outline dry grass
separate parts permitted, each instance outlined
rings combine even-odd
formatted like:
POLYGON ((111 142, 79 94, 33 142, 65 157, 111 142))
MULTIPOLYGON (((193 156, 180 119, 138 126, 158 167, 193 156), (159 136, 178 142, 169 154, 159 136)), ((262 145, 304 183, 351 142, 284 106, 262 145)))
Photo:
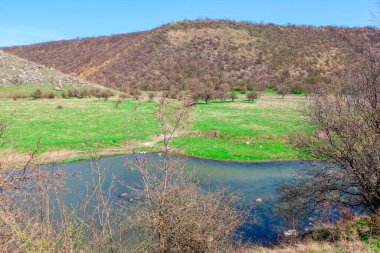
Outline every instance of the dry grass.
POLYGON ((249 249, 242 250, 241 253, 341 253, 339 252, 346 253, 370 253, 375 252, 370 247, 359 241, 354 241, 350 242, 341 242, 333 244, 326 242, 304 242, 291 245, 280 246, 272 248, 256 247, 249 249))

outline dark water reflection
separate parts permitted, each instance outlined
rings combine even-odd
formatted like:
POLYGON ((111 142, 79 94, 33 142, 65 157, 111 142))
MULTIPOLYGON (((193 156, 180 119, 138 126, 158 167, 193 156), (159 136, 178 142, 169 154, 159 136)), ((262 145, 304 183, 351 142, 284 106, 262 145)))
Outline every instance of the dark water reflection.
MULTIPOLYGON (((300 169, 310 166, 307 162, 299 161, 248 163, 230 162, 207 160, 193 158, 189 158, 184 161, 184 165, 187 171, 192 171, 194 175, 204 183, 205 187, 223 186, 229 190, 240 193, 241 198, 244 204, 252 208, 252 213, 255 219, 255 223, 248 223, 241 229, 247 240, 256 243, 268 244, 277 241, 281 225, 281 220, 274 210, 274 205, 278 196, 277 189, 281 184, 290 180, 295 176, 300 169), (257 198, 263 199, 262 203, 256 203, 257 198)), ((93 177, 91 161, 79 161, 61 165, 49 165, 53 168, 62 168, 67 171, 68 177, 67 186, 71 191, 67 194, 66 203, 73 204, 80 203, 92 189, 92 183, 93 177)), ((100 168, 108 171, 104 186, 107 190, 112 178, 124 182, 131 186, 138 187, 141 179, 137 171, 131 171, 130 168, 134 164, 126 161, 133 160, 131 155, 117 156, 102 158, 99 162, 100 168)), ((116 187, 112 193, 115 198, 119 198, 121 193, 127 193, 129 197, 133 195, 133 191, 125 186, 116 183, 116 187)), ((146 154, 154 163, 159 163, 161 158, 158 154, 146 154)))

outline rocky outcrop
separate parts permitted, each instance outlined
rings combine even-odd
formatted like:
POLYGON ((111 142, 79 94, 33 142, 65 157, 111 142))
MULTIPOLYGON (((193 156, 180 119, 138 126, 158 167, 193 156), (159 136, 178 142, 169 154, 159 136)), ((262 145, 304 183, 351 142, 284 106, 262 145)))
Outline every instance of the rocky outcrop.
POLYGON ((74 84, 81 85, 86 83, 85 81, 62 73, 54 69, 43 66, 18 57, 0 50, 0 85, 2 86, 6 85, 27 84, 53 84, 60 87, 64 84, 74 84))

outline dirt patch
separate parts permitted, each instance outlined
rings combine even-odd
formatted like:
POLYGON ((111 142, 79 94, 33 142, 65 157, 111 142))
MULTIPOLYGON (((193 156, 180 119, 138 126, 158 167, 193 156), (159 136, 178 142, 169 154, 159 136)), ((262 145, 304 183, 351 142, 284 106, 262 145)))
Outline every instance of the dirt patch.
POLYGON ((190 136, 199 137, 203 136, 201 137, 217 138, 222 138, 222 137, 219 131, 215 130, 209 130, 211 131, 203 132, 193 132, 187 134, 190 136))
POLYGON ((241 103, 242 104, 229 104, 226 106, 230 107, 242 109, 249 108, 254 108, 256 104, 247 104, 249 103, 245 104, 241 103))
MULTIPOLYGON (((18 168, 25 166, 29 161, 31 159, 31 155, 29 154, 18 153, 18 152, 12 149, 6 149, 1 151, 2 155, 0 159, 1 168, 7 169, 18 168)), ((80 157, 80 152, 73 150, 63 150, 57 151, 48 152, 34 156, 34 157, 30 164, 41 164, 52 163, 62 161, 71 158, 76 157, 80 157)))

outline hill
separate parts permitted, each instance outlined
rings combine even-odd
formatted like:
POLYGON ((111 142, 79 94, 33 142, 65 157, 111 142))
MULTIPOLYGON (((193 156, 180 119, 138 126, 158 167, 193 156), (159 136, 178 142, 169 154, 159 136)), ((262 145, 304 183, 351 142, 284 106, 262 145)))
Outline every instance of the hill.
POLYGON ((162 26, 149 31, 126 34, 71 40, 42 43, 33 45, 4 48, 5 51, 75 76, 113 88, 124 90, 133 87, 149 90, 176 89, 195 89, 201 86, 212 86, 216 88, 222 83, 226 83, 244 88, 255 85, 271 85, 282 82, 292 83, 294 91, 304 84, 311 85, 321 82, 331 82, 346 76, 344 72, 360 59, 360 49, 361 37, 365 36, 377 44, 380 40, 380 33, 377 29, 363 28, 312 27, 304 26, 286 26, 217 20, 196 20, 194 21, 183 21, 162 26))

